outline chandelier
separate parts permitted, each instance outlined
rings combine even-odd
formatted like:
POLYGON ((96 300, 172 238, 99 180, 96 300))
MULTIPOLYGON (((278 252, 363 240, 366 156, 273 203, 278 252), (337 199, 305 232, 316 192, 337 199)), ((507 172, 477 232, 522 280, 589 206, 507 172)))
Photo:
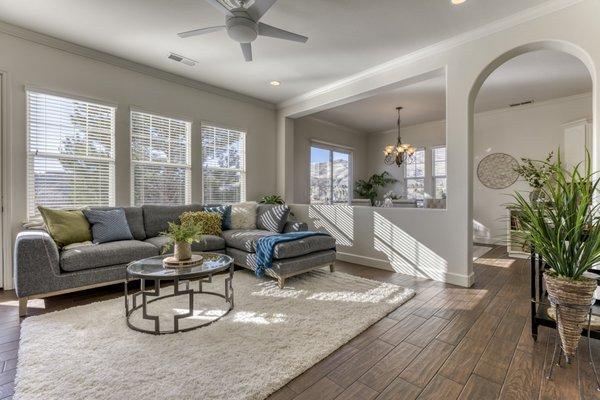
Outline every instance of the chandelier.
POLYGON ((385 164, 390 165, 396 164, 399 168, 404 162, 410 163, 412 162, 414 154, 416 150, 415 147, 409 144, 403 144, 401 139, 400 126, 401 121, 400 116, 400 112, 402 109, 402 107, 397 107, 396 109, 398 113, 397 126, 398 137, 397 138, 397 145, 389 145, 385 147, 384 153, 385 157, 384 160, 385 164))

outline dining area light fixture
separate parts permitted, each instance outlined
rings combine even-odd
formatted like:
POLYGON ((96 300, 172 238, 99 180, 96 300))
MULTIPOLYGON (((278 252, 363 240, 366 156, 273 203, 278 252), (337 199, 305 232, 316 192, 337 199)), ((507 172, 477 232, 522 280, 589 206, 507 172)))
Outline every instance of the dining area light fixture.
POLYGON ((396 108, 398 114, 397 125, 397 143, 394 145, 387 145, 384 150, 385 159, 384 160, 385 164, 390 165, 396 165, 399 167, 405 163, 409 164, 412 163, 416 148, 410 144, 402 143, 401 136, 401 119, 400 112, 404 108, 400 106, 396 108))

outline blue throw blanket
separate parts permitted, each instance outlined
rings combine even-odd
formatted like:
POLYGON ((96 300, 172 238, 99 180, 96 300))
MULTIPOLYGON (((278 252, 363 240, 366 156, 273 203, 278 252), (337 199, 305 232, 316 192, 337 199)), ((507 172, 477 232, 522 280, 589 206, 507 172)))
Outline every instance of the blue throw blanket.
POLYGON ((273 257, 275 247, 277 244, 291 241, 313 236, 324 236, 328 235, 327 233, 310 231, 303 231, 299 232, 292 232, 268 236, 262 237, 258 239, 256 252, 257 266, 255 272, 256 276, 261 277, 265 275, 265 270, 272 267, 273 257))

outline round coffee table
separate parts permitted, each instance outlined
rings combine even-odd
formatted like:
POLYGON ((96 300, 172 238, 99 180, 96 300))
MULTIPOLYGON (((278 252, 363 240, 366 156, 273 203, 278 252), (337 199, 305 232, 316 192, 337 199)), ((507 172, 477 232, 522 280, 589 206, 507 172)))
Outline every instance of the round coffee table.
POLYGON ((188 331, 210 325, 229 313, 234 306, 234 299, 232 282, 234 273, 233 259, 227 255, 216 253, 195 253, 203 256, 203 263, 194 267, 172 268, 163 267, 163 259, 172 255, 168 254, 147 258, 130 263, 126 270, 126 279, 124 284, 125 300, 125 308, 127 324, 131 329, 141 332, 159 335, 188 331), (179 320, 184 318, 193 316, 194 310, 194 296, 199 294, 216 296, 224 298, 227 305, 225 312, 220 316, 210 321, 182 329, 179 328, 179 320), (189 300, 188 313, 173 315, 173 330, 161 330, 159 316, 148 314, 148 304, 157 301, 172 297, 188 295, 189 300), (229 270, 229 275, 225 280, 224 294, 203 290, 202 283, 211 283, 213 274, 229 270), (154 330, 149 330, 133 325, 130 320, 131 315, 141 308, 143 319, 154 321, 154 330), (132 308, 129 307, 129 298, 127 282, 131 279, 140 279, 140 291, 132 294, 132 308), (174 281, 174 289, 172 293, 161 295, 160 283, 164 280, 174 281), (146 290, 147 280, 154 280, 154 290, 146 290), (194 282, 198 282, 198 289, 195 290, 189 286, 194 282), (180 288, 181 283, 185 284, 185 290, 180 288), (137 300, 140 295, 142 300, 140 305, 137 300))

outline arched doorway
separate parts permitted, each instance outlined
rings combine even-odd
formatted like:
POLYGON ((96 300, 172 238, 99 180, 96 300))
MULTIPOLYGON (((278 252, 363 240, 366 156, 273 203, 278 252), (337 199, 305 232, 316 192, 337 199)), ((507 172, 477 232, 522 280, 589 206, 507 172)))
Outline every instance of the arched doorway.
MULTIPOLYGON (((474 243, 506 244, 510 235, 510 211, 505 208, 511 193, 532 189, 524 182, 518 181, 501 188, 487 186, 477 172, 479 162, 487 156, 503 155, 508 160, 518 161, 522 158, 543 159, 551 152, 560 148, 564 152, 568 123, 579 122, 584 124, 584 140, 582 154, 586 146, 592 155, 595 170, 600 169, 600 155, 597 150, 598 142, 597 118, 593 102, 596 86, 595 68, 588 54, 575 45, 560 41, 543 41, 520 46, 506 52, 492 60, 479 74, 472 85, 468 98, 470 154, 473 172, 471 199, 472 235, 474 243), (485 95, 492 92, 498 96, 492 99, 485 95), (585 144, 585 134, 590 140, 585 144), (501 87, 510 83, 513 87, 501 87), (488 103, 497 104, 494 109, 488 103)), ((525 251, 515 251, 512 256, 527 256, 525 251)))

